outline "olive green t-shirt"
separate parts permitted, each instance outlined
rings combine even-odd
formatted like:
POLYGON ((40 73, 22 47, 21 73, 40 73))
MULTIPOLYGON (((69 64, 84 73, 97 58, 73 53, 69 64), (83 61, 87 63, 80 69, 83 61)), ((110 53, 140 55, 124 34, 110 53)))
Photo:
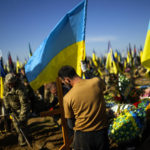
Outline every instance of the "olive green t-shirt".
POLYGON ((63 100, 64 108, 65 118, 71 118, 75 117, 76 121, 75 120, 75 125, 74 130, 79 130, 84 132, 91 131, 95 131, 100 130, 107 126, 106 111, 105 103, 103 95, 103 91, 105 87, 104 81, 96 77, 95 78, 89 79, 83 79, 74 85, 70 91, 64 96, 64 102, 63 100))

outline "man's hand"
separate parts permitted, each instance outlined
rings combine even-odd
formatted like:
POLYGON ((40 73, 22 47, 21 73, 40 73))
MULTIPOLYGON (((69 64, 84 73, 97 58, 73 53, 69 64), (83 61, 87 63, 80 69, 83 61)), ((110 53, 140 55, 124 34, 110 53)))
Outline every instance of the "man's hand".
POLYGON ((56 109, 49 111, 41 112, 40 115, 42 117, 48 116, 52 116, 56 115, 61 114, 61 111, 59 107, 58 109, 56 109))

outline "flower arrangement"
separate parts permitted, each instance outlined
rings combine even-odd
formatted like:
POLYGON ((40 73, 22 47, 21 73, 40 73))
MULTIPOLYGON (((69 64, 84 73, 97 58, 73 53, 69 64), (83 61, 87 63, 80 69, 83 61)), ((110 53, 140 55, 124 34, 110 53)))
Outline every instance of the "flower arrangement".
POLYGON ((141 119, 145 117, 145 113, 140 110, 135 109, 131 110, 129 109, 125 109, 118 117, 114 119, 114 120, 110 126, 109 128, 109 132, 108 134, 110 139, 111 139, 115 142, 119 144, 129 142, 131 141, 141 134, 143 130, 142 129, 144 124, 141 119))
POLYGON ((110 93, 106 95, 105 93, 104 97, 106 104, 107 109, 108 108, 113 107, 116 103, 114 100, 114 95, 111 93, 110 93))

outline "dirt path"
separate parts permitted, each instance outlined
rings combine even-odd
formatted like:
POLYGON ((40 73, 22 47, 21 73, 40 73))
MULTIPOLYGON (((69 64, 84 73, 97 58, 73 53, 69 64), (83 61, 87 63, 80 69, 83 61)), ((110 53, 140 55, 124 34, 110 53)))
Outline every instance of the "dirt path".
MULTIPOLYGON (((58 150, 61 146, 63 143, 61 127, 60 127, 54 122, 52 117, 39 117, 37 118, 33 118, 29 119, 28 123, 29 127, 29 131, 30 141, 34 150, 58 150)), ((9 133, 1 135, 0 138, 0 150, 28 150, 28 148, 27 146, 23 147, 18 146, 17 141, 17 137, 14 131, 13 133, 9 133)))

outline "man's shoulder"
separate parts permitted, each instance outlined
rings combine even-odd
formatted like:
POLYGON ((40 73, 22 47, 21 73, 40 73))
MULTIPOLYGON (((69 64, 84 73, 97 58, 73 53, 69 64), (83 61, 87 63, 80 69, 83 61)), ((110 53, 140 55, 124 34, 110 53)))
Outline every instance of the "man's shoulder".
POLYGON ((105 87, 105 81, 99 77, 95 77, 91 79, 90 84, 95 85, 102 86, 100 87, 105 87))
POLYGON ((89 80, 91 82, 100 82, 102 80, 98 77, 94 77, 90 79, 86 79, 89 80))
POLYGON ((104 80, 102 78, 98 77, 94 77, 93 80, 95 80, 97 82, 104 82, 104 80))
POLYGON ((100 78, 98 77, 93 77, 92 79, 96 81, 100 81, 100 78))
POLYGON ((67 101, 71 99, 72 95, 72 89, 71 89, 65 94, 64 98, 63 96, 64 101, 67 101))

